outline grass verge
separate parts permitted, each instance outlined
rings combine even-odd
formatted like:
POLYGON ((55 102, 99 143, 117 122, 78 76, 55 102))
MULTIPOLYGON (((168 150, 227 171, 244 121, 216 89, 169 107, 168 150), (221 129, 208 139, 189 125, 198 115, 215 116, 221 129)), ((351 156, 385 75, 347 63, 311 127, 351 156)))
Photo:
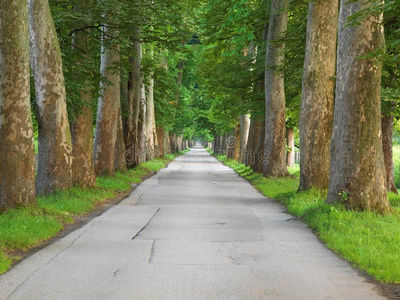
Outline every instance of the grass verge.
POLYGON ((350 211, 339 205, 329 205, 325 203, 326 193, 315 190, 297 192, 299 184, 299 165, 289 169, 294 178, 267 178, 258 173, 254 173, 251 168, 229 159, 222 155, 216 157, 222 162, 250 181, 263 195, 275 199, 287 207, 288 212, 298 217, 307 224, 325 242, 326 246, 347 260, 354 266, 365 271, 380 282, 400 284, 400 197, 389 192, 389 198, 393 208, 393 213, 386 215, 382 215, 372 212, 364 212, 350 211))
MULTIPOLYGON (((41 243, 55 236, 63 229, 65 224, 69 224, 74 223, 74 218, 87 214, 96 208, 96 206, 109 199, 115 198, 120 193, 130 191, 132 183, 140 183, 142 179, 152 172, 157 171, 165 167, 167 163, 173 160, 176 156, 172 154, 168 154, 164 159, 157 159, 144 163, 139 166, 125 172, 119 172, 114 176, 98 177, 95 188, 83 188, 75 187, 46 196, 37 198, 38 206, 9 210, 0 215, 0 274, 6 272, 15 260, 21 259, 13 253, 20 251, 27 251, 34 247, 40 246, 41 243)), ((189 150, 186 150, 178 154, 184 154, 189 150)))

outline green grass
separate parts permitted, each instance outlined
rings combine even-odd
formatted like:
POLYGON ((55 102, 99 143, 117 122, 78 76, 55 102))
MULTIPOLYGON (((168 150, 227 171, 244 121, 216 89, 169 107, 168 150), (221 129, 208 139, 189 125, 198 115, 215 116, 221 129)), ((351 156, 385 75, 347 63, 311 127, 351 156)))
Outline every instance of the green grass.
POLYGON ((382 215, 372 212, 359 212, 347 210, 341 206, 329 205, 325 203, 326 193, 314 190, 297 192, 299 181, 298 177, 299 171, 298 165, 289 169, 294 178, 267 178, 258 173, 254 173, 246 166, 223 156, 218 156, 217 158, 250 181, 259 191, 269 198, 273 198, 287 206, 288 212, 298 217, 309 225, 320 238, 325 242, 328 247, 360 269, 364 270, 379 281, 387 283, 400 283, 400 197, 389 192, 389 198, 393 208, 393 213, 386 215, 382 215))
MULTIPOLYGON (((144 163, 137 167, 124 172, 117 172, 115 176, 97 177, 95 188, 83 188, 75 187, 46 196, 37 198, 38 206, 9 210, 0 215, 0 274, 6 272, 10 267, 13 260, 20 259, 12 254, 15 250, 22 251, 26 251, 33 247, 38 246, 43 242, 55 236, 63 229, 65 224, 74 223, 74 217, 85 215, 91 211, 99 204, 107 200, 115 197, 118 193, 128 191, 132 188, 132 183, 140 183, 142 179, 152 172, 157 171, 165 167, 167 163, 173 160, 177 156, 173 154, 169 154, 163 159, 157 159, 144 163)), ((190 150, 187 149, 178 154, 184 154, 190 150)))

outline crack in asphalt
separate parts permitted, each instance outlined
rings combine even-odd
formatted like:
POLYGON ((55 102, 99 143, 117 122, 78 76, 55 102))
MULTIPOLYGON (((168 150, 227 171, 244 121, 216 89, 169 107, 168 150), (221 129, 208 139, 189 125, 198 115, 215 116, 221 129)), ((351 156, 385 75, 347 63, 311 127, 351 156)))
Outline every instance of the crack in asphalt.
POLYGON ((132 237, 132 240, 136 239, 140 234, 144 229, 145 231, 145 229, 156 215, 157 215, 160 210, 160 206, 157 210, 145 225, 132 237))

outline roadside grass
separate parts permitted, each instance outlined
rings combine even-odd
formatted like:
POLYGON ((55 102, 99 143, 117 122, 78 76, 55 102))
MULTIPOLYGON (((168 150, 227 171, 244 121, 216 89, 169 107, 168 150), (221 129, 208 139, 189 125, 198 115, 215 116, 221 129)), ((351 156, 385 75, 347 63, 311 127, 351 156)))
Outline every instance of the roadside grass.
POLYGON ((315 190, 297 192, 299 181, 299 167, 297 166, 288 169, 294 178, 267 178, 258 173, 254 173, 249 167, 227 158, 223 154, 216 157, 222 162, 250 181, 261 193, 267 197, 272 198, 285 205, 288 212, 298 217, 303 221, 325 242, 326 246, 347 260, 354 266, 366 272, 381 282, 400 284, 400 196, 389 192, 389 198, 393 209, 392 213, 385 215, 378 214, 374 212, 366 212, 350 211, 339 205, 329 205, 325 203, 326 193, 315 190))
MULTIPOLYGON (((132 187, 132 183, 140 183, 142 179, 150 174, 163 168, 177 156, 173 154, 167 154, 164 159, 157 159, 146 162, 136 167, 125 172, 118 172, 113 176, 97 177, 95 188, 83 188, 75 187, 46 196, 37 197, 37 206, 9 210, 0 215, 0 274, 6 272, 11 266, 13 261, 21 259, 13 254, 14 251, 26 251, 57 235, 63 229, 65 224, 69 224, 74 223, 74 217, 85 215, 94 209, 101 203, 109 199, 116 197, 119 193, 129 191, 132 187)), ((178 154, 184 154, 190 150, 186 149, 178 154)))

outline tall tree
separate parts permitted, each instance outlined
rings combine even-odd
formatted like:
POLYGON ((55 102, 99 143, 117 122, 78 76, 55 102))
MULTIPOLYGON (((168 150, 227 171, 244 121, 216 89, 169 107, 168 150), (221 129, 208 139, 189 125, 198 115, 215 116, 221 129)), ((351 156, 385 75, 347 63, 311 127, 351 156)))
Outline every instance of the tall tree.
POLYGON ((125 144, 127 151, 127 164, 128 168, 131 168, 138 164, 138 128, 139 108, 141 96, 141 58, 142 46, 140 42, 140 29, 136 28, 135 33, 131 38, 131 42, 133 50, 129 59, 130 69, 129 75, 128 96, 128 107, 127 111, 128 115, 126 119, 125 130, 125 144))
POLYGON ((264 175, 269 176, 281 177, 289 175, 286 164, 285 137, 285 101, 284 78, 283 73, 278 69, 284 63, 284 54, 285 44, 278 40, 284 37, 287 26, 287 16, 288 0, 271 0, 271 7, 268 34, 268 40, 266 58, 265 87, 266 106, 265 151, 268 155, 264 162, 264 175))
MULTIPOLYGON (((90 60, 93 59, 90 54, 89 40, 88 33, 83 31, 79 31, 73 34, 73 52, 77 56, 74 63, 79 69, 74 72, 75 78, 79 78, 80 74, 83 78, 84 83, 80 88, 79 94, 81 99, 77 114, 73 120, 71 126, 73 149, 73 162, 72 166, 73 184, 85 187, 91 187, 95 186, 96 180, 93 158, 93 110, 92 106, 94 98, 90 80, 89 77, 94 77, 90 69, 86 70, 86 74, 82 71, 90 60)), ((80 13, 84 11, 83 7, 78 5, 74 7, 75 12, 80 13)), ((88 3, 92 5, 93 3, 88 3)))
POLYGON ((72 143, 67 111, 66 98, 62 61, 60 48, 57 36, 49 5, 48 0, 28 0, 29 14, 30 50, 32 68, 35 80, 36 103, 39 109, 39 153, 38 157, 39 161, 37 175, 36 188, 37 194, 48 194, 60 189, 64 189, 72 186, 72 143))
POLYGON ((32 204, 36 203, 35 194, 35 164, 33 132, 30 108, 30 80, 28 30, 28 9, 26 1, 1 1, 0 7, 0 106, 0 209, 32 204))
POLYGON ((371 16, 360 21, 358 25, 347 26, 347 19, 351 15, 374 5, 375 1, 359 1, 349 2, 342 0, 340 8, 336 97, 334 115, 333 135, 331 145, 331 160, 329 190, 327 199, 328 203, 341 202, 353 209, 387 211, 389 207, 387 195, 383 152, 382 147, 381 118, 381 66, 376 60, 369 58, 368 54, 377 50, 383 45, 383 29, 381 16, 371 16))
POLYGON ((335 83, 334 78, 336 66, 336 41, 338 21, 338 0, 323 0, 316 2, 309 3, 309 10, 307 30, 306 51, 303 76, 302 101, 300 120, 300 149, 301 153, 300 172, 300 190, 312 188, 323 189, 327 189, 329 184, 329 170, 330 154, 329 149, 332 132, 334 97, 334 89, 335 83))
POLYGON ((120 105, 120 73, 116 69, 120 61, 120 55, 119 46, 112 43, 111 38, 118 33, 116 30, 111 30, 107 27, 103 27, 104 33, 101 57, 101 67, 100 71, 103 78, 101 82, 101 95, 98 102, 94 148, 94 155, 95 171, 97 175, 111 175, 115 173, 115 149, 117 138, 117 129, 120 105))

